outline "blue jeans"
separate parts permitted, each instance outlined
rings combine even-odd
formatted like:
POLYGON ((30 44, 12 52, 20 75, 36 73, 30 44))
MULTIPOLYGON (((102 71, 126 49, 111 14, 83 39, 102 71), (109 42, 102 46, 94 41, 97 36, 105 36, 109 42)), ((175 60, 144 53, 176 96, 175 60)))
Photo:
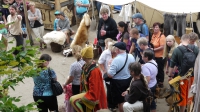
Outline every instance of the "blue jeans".
POLYGON ((98 14, 100 13, 101 3, 102 2, 95 1, 95 4, 98 14))

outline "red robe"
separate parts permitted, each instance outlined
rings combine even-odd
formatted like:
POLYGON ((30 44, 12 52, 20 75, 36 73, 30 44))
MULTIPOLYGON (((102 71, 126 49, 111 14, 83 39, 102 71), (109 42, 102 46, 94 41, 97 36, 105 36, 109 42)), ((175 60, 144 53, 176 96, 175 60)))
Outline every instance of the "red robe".
POLYGON ((94 106, 95 104, 95 109, 93 110, 107 109, 107 102, 106 93, 104 87, 102 76, 101 72, 97 66, 93 64, 93 67, 89 67, 89 70, 88 68, 84 68, 85 66, 84 64, 83 69, 83 70, 81 78, 81 90, 82 92, 86 91, 86 93, 84 97, 82 99, 83 102, 94 106))

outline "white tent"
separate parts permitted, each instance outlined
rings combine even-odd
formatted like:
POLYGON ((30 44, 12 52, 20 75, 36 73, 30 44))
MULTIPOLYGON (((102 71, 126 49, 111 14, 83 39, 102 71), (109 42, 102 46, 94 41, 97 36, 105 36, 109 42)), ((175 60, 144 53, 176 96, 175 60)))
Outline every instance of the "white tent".
POLYGON ((172 13, 176 15, 177 14, 188 13, 186 21, 190 22, 190 13, 192 13, 192 21, 196 21, 197 17, 197 12, 200 12, 199 5, 199 1, 195 0, 136 0, 136 2, 133 0, 115 0, 117 1, 109 0, 96 0, 103 3, 113 5, 122 5, 130 3, 136 4, 136 7, 139 12, 143 14, 144 18, 146 21, 147 25, 151 27, 152 26, 154 22, 158 22, 163 23, 164 20, 163 15, 165 13, 172 13))

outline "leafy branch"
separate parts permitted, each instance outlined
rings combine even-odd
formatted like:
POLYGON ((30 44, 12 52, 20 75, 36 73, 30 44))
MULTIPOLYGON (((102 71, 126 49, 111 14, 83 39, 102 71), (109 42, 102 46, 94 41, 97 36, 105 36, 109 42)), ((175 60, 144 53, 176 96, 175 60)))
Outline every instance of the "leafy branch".
MULTIPOLYGON (((26 50, 22 51, 20 51, 17 55, 13 55, 14 50, 21 50, 22 46, 15 47, 8 51, 4 50, 0 50, 0 77, 2 77, 3 78, 0 84, 0 111, 3 112, 14 112, 12 111, 19 112, 26 112, 34 110, 36 110, 38 109, 34 106, 38 104, 35 102, 26 105, 20 106, 18 106, 14 103, 20 102, 20 95, 19 97, 15 97, 9 96, 8 89, 11 88, 14 90, 15 90, 15 86, 18 85, 19 82, 23 82, 24 79, 28 77, 32 77, 38 75, 41 70, 42 69, 37 67, 37 65, 42 62, 38 60, 38 54, 40 54, 37 47, 29 46, 27 45, 31 42, 28 39, 26 42, 26 50)), ((6 47, 4 46, 3 45, 3 41, 0 41, 0 48, 6 47)))

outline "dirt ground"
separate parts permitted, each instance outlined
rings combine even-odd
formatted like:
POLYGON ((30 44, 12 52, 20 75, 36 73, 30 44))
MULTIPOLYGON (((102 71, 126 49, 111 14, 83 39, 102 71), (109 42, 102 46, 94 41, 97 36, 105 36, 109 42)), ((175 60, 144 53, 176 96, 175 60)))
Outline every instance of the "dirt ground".
MULTIPOLYGON (((70 65, 75 61, 75 58, 71 57, 66 57, 68 58, 64 59, 64 55, 63 57, 62 52, 58 53, 53 53, 51 50, 50 46, 48 44, 48 48, 42 51, 41 50, 41 54, 47 53, 51 55, 52 57, 52 61, 51 61, 49 66, 55 70, 58 80, 61 84, 64 83, 69 74, 70 65), (63 59, 64 61, 65 59, 65 64, 63 64, 63 59)), ((34 84, 32 78, 26 78, 24 81, 24 83, 19 83, 19 85, 15 87, 15 91, 14 92, 11 88, 9 91, 9 95, 14 96, 21 96, 21 101, 16 105, 25 105, 29 103, 33 102, 33 100, 32 93, 34 84)), ((164 99, 158 99, 157 102, 157 112, 166 112, 168 111, 168 107, 167 104, 164 99)), ((58 103, 59 107, 64 107, 64 94, 58 96, 58 103)), ((96 31, 92 31, 94 32, 90 32, 89 41, 89 42, 93 43, 93 41, 96 36, 96 31)), ((114 19, 118 22, 122 20, 123 19, 119 17, 118 14, 114 14, 114 19)), ((14 45, 15 43, 11 44, 9 44, 8 49, 11 49, 14 45)), ((166 80, 167 82, 167 77, 165 77, 165 86, 168 86, 166 80)), ((73 25, 72 29, 76 31, 77 27, 73 25)), ((39 42, 38 44, 35 40, 35 46, 39 46, 39 42)), ((7 39, 11 40, 14 38, 10 37, 7 39)), ((45 31, 48 32, 50 31, 45 31)))

